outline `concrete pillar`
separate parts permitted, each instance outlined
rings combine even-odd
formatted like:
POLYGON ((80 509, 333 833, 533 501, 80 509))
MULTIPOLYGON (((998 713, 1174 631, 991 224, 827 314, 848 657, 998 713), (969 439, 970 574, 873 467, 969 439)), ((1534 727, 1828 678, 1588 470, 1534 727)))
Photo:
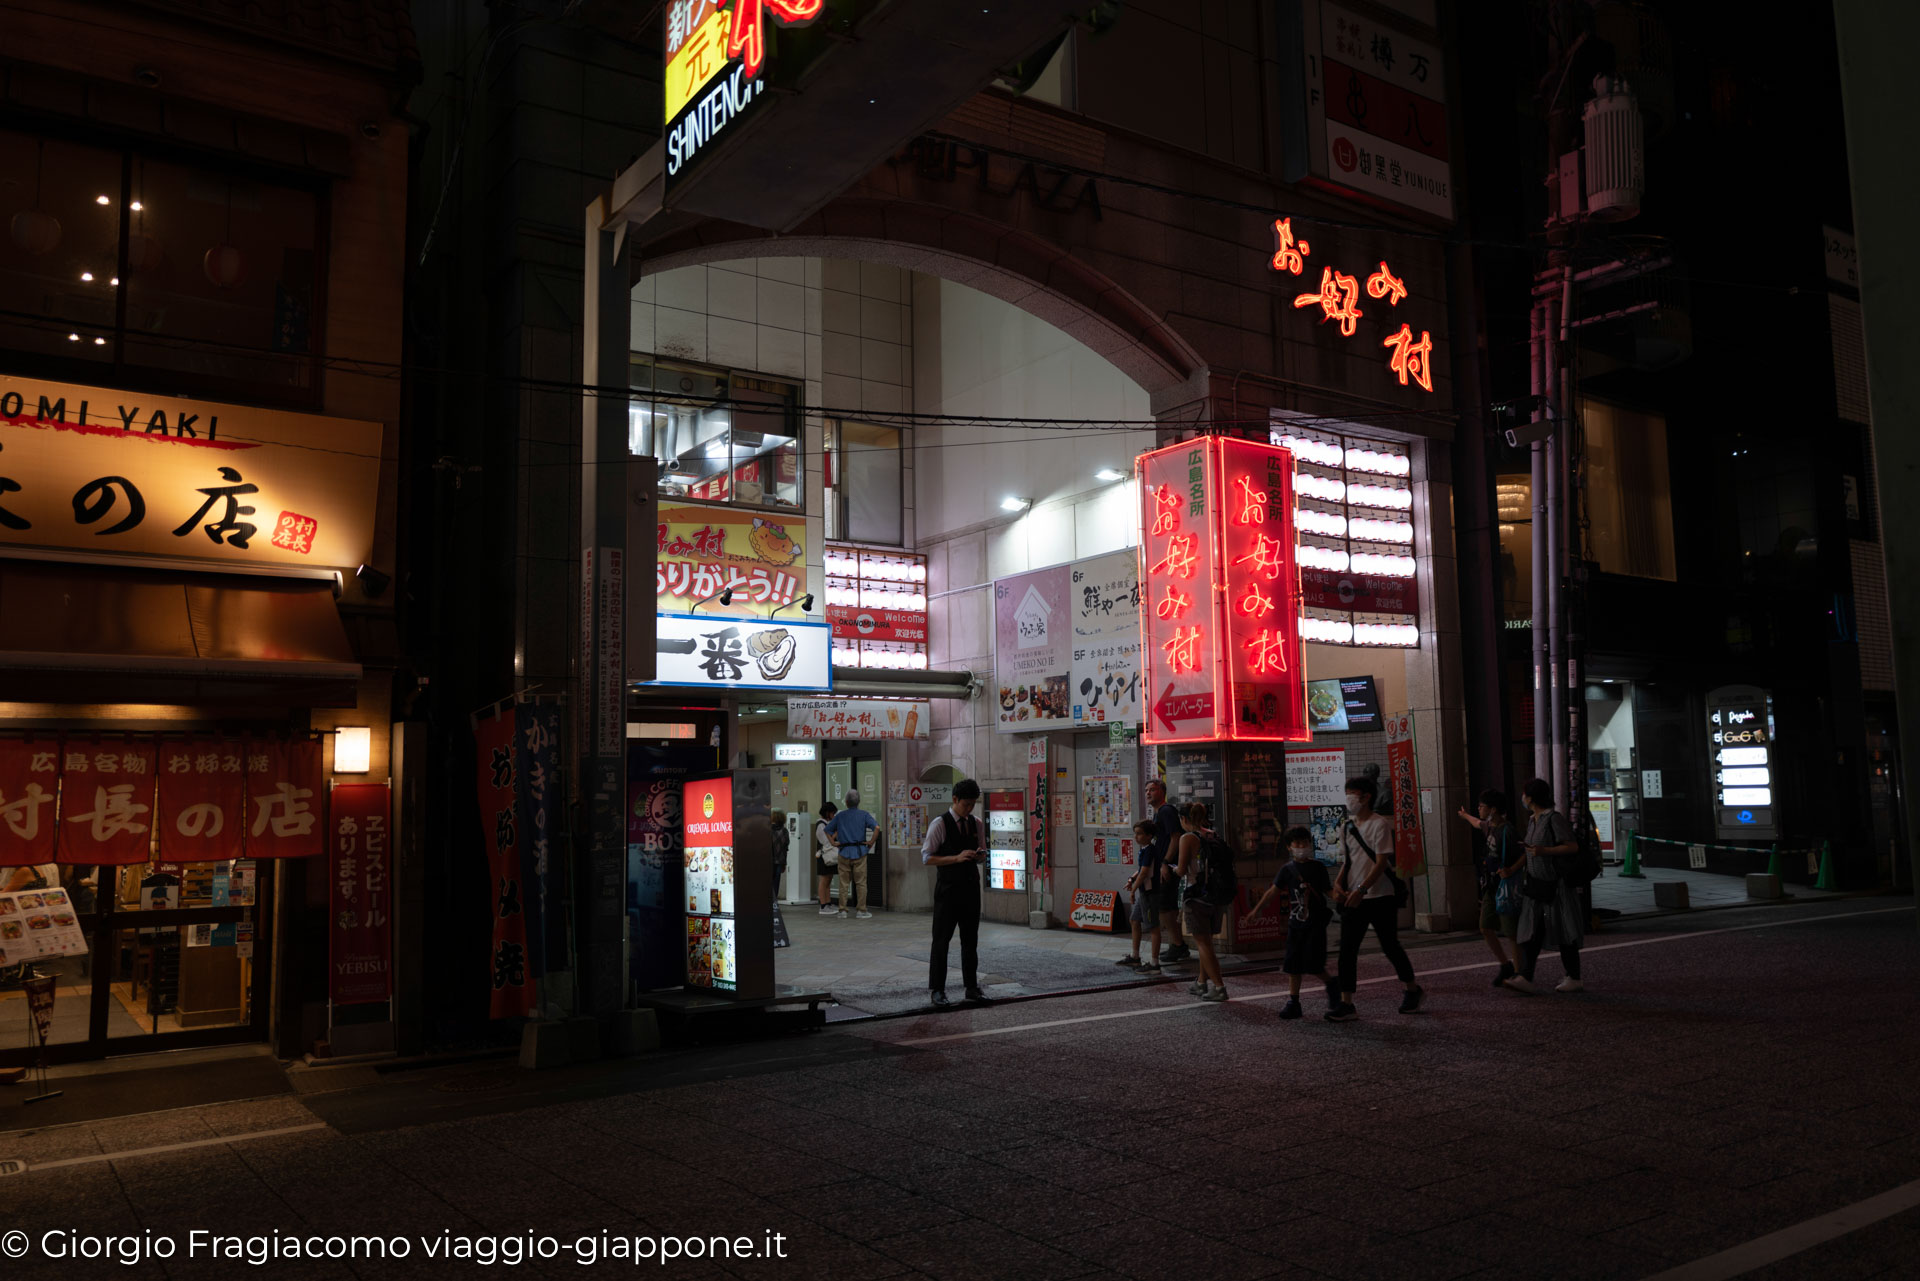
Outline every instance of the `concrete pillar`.
POLYGON ((1907 154, 1912 48, 1920 39, 1920 7, 1882 4, 1875 0, 1835 0, 1834 9, 1850 160, 1878 494, 1894 498, 1878 504, 1893 644, 1906 836, 1915 872, 1920 874, 1920 845, 1913 838, 1920 825, 1920 702, 1907 689, 1908 682, 1920 680, 1920 507, 1906 500, 1920 474, 1920 368, 1910 355, 1920 341, 1920 306, 1911 285, 1920 274, 1920 245, 1910 233, 1912 210, 1920 204, 1920 175, 1910 165, 1886 163, 1886 158, 1907 154))

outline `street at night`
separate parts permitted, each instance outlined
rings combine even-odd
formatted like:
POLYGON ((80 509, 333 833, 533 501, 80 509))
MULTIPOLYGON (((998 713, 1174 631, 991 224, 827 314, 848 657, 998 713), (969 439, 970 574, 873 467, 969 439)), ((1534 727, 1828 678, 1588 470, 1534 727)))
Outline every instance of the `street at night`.
POLYGON ((1905 491, 1920 466, 1920 244, 1908 99, 1920 4, 1812 0, 1781 16, 1717 0, 11 0, 0 16, 0 1278, 589 1276, 1374 1281, 1709 1281, 1908 1277, 1920 1270, 1920 750, 1920 508, 1905 491))

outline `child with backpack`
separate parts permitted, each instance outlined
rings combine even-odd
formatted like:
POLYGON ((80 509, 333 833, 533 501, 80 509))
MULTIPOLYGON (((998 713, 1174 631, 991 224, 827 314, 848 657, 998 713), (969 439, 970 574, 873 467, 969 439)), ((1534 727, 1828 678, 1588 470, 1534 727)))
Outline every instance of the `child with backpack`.
POLYGON ((1281 1020, 1301 1018, 1300 991, 1303 974, 1320 978, 1326 987, 1329 1011, 1341 1005, 1340 987, 1327 971, 1327 934, 1332 915, 1332 885, 1327 867, 1314 857, 1314 840, 1308 828, 1296 826, 1284 832, 1282 839, 1290 860, 1283 864, 1267 891, 1249 913, 1249 919, 1263 915, 1269 903, 1277 893, 1288 893, 1290 905, 1283 971, 1288 975, 1289 999, 1279 1012, 1281 1020))
POLYGON ((1372 777, 1350 778, 1346 784, 1347 819, 1339 834, 1343 859, 1335 883, 1334 901, 1341 905, 1340 984, 1346 998, 1323 1017, 1330 1022, 1350 1021, 1358 1016, 1352 998, 1356 990, 1358 949, 1370 928, 1406 990, 1399 1012, 1407 1015, 1418 1010, 1424 996, 1405 951, 1398 941, 1398 914, 1408 890, 1394 869, 1393 829, 1390 820, 1372 810, 1378 789, 1372 777))
POLYGON ((1175 872, 1184 880, 1183 909, 1186 929, 1198 951, 1201 976, 1189 991, 1206 1002, 1225 1002, 1228 998, 1213 939, 1221 927, 1226 909, 1234 900, 1238 887, 1231 848, 1210 827, 1210 812, 1204 803, 1192 802, 1180 813, 1184 833, 1179 841, 1175 872))

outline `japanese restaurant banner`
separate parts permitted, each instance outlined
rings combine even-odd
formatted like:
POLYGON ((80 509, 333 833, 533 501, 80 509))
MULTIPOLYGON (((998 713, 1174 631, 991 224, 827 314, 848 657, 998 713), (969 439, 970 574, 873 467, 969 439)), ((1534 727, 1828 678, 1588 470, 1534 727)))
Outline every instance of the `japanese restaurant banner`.
POLYGON ((389 787, 385 784, 340 784, 332 790, 328 812, 333 836, 329 880, 329 999, 336 1005, 385 1002, 391 997, 391 884, 389 874, 389 787))
POLYGON ((1002 733, 1025 733, 1073 725, 1070 687, 1073 669, 1074 630, 1072 567, 1064 564, 994 581, 996 688, 999 708, 995 728, 1002 733))
POLYGON ((0 490, 9 543, 85 550, 91 554, 185 556, 239 570, 267 565, 350 567, 370 561, 383 432, 383 424, 132 393, 25 378, 0 377, 0 490))
POLYGON ((734 616, 762 616, 770 606, 790 603, 807 590, 808 570, 805 558, 805 517, 797 513, 778 519, 730 508, 689 505, 661 505, 657 520, 656 569, 657 612, 685 613, 702 600, 701 613, 734 616), (735 590, 729 605, 710 599, 731 585, 735 590))
POLYGON ((244 844, 246 856, 253 859, 307 857, 323 854, 327 840, 320 820, 325 798, 321 746, 317 739, 286 741, 249 740, 246 751, 246 787, 251 817, 244 844))
POLYGON ((56 821, 60 754, 60 742, 55 738, 35 739, 0 739, 0 866, 19 866, 52 862, 55 858, 58 825, 56 821))
POLYGON ((1072 563, 1070 569, 1073 606, 1071 669, 1070 673, 1072 721, 1077 725, 1113 723, 1136 726, 1140 721, 1139 676, 1140 622, 1139 566, 1136 552, 1130 549, 1072 563))
POLYGON ((1397 868, 1402 878, 1416 877, 1425 873, 1424 847, 1411 714, 1386 717, 1388 781, 1392 791, 1391 800, 1397 868))
POLYGON ((566 966, 566 916, 553 836, 557 825, 557 742, 560 729, 560 708, 557 703, 520 703, 515 709, 515 765, 518 800, 520 855, 530 970, 534 978, 566 966))
POLYGON ((788 735, 793 738, 855 740, 922 739, 929 737, 931 724, 931 702, 923 700, 834 699, 791 698, 787 701, 788 735))
POLYGON ((58 862, 74 864, 140 864, 148 862, 151 848, 156 752, 153 740, 118 737, 69 737, 63 741, 61 786, 63 794, 58 862))
POLYGON ((1205 442, 1195 440, 1142 455, 1136 462, 1141 503, 1142 539, 1140 546, 1143 646, 1141 662, 1146 743, 1171 743, 1224 738, 1216 697, 1218 635, 1211 593, 1215 579, 1212 493, 1205 442))
POLYGON ((489 867, 489 896, 493 920, 488 972, 491 989, 490 1018, 522 1016, 534 1009, 536 995, 527 955, 527 927, 520 852, 513 717, 496 715, 476 722, 476 777, 480 823, 489 867))
POLYGON ((224 861, 241 857, 248 807, 245 767, 246 743, 238 739, 193 738, 163 740, 158 749, 158 835, 159 857, 164 862, 190 863, 224 861))

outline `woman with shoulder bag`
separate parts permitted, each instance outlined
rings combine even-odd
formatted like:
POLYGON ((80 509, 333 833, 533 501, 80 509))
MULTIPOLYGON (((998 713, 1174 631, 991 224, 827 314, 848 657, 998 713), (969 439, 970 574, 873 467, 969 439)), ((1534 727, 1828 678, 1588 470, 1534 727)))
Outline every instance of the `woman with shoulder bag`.
POLYGON ((1405 990, 1400 1012, 1407 1015, 1418 1010, 1424 995, 1406 953, 1397 938, 1398 917, 1404 885, 1393 872, 1394 851, 1392 821, 1372 811, 1378 788, 1371 777, 1350 778, 1346 785, 1347 820, 1341 829, 1342 862, 1334 884, 1334 902, 1340 906, 1341 929, 1339 983, 1345 999, 1323 1016, 1329 1022, 1350 1021, 1358 1016, 1354 1003, 1358 950, 1369 928, 1376 934, 1382 954, 1392 965, 1405 990))
POLYGON ((837 813, 837 806, 831 801, 823 803, 819 811, 819 818, 814 827, 814 857, 813 861, 819 899, 820 915, 838 915, 832 897, 832 884, 837 874, 838 852, 837 843, 828 826, 837 813))
POLYGON ((1566 817, 1553 808, 1551 785, 1537 777, 1526 785, 1522 794, 1530 815, 1525 841, 1526 865, 1522 881, 1522 908, 1518 931, 1522 956, 1518 974, 1507 980, 1507 986, 1521 992, 1534 992, 1533 978, 1540 951, 1550 945, 1558 948, 1566 975, 1554 990, 1566 993, 1583 991, 1580 950, 1584 939, 1585 915, 1576 886, 1563 872, 1559 860, 1580 850, 1566 817))

